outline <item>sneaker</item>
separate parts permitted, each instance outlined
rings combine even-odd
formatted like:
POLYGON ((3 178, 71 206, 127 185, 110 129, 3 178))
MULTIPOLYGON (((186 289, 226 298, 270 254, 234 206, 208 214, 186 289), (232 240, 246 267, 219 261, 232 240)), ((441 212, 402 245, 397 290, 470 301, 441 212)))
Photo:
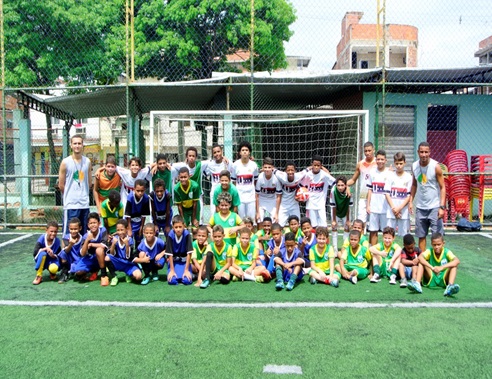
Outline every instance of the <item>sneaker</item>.
POLYGON ((158 273, 153 273, 152 276, 152 281, 157 281, 159 280, 159 276, 158 273))
POLYGON ((87 276, 87 280, 90 282, 92 282, 97 279, 97 272, 93 272, 93 273, 87 276))
POLYGON ((36 276, 32 283, 34 285, 39 285, 42 281, 42 276, 36 276))
POLYGON ((125 277, 126 282, 128 283, 132 283, 132 277, 127 275, 125 277))
POLYGON ((379 274, 375 273, 374 274, 370 280, 371 283, 377 283, 381 281, 379 274))
POLYGON ((460 289, 460 286, 456 284, 451 284, 447 286, 444 292, 444 296, 451 296, 458 293, 460 289))
POLYGON ((101 277, 100 281, 100 285, 103 286, 108 286, 109 284, 109 280, 108 276, 103 276, 105 277, 101 277))
POLYGON ((117 276, 115 276, 111 279, 110 284, 110 286, 115 286, 117 285, 119 281, 117 276))
POLYGON ((420 283, 416 281, 411 281, 413 282, 408 283, 408 288, 409 288, 411 292, 416 293, 422 294, 422 288, 420 283))
POLYGON ((285 288, 283 280, 277 280, 276 283, 275 287, 277 291, 283 290, 285 288))
POLYGON ((356 285, 358 281, 357 276, 351 276, 349 280, 350 280, 351 283, 355 285, 355 283, 356 285))
POLYGON ((58 284, 63 284, 67 282, 68 280, 68 274, 62 272, 60 275, 58 282, 58 284))
POLYGON ((264 283, 264 279, 263 276, 259 275, 261 276, 256 276, 255 278, 255 282, 260 283, 264 283))
POLYGON ((147 285, 150 281, 150 277, 144 277, 141 282, 141 285, 147 285))
POLYGON ((395 274, 391 274, 389 282, 389 284, 394 285, 396 284, 396 276, 395 274))
POLYGON ((210 282, 209 279, 204 279, 202 283, 200 284, 200 288, 205 289, 209 287, 210 286, 210 282))
POLYGON ((332 281, 331 279, 330 285, 336 288, 340 287, 339 286, 339 280, 335 278, 332 281))
POLYGON ((406 288, 408 286, 408 282, 406 278, 402 278, 400 281, 400 288, 406 288))
POLYGON ((288 291, 294 290, 293 289, 295 285, 295 282, 291 280, 289 280, 285 288, 286 288, 287 292, 288 291))
POLYGON ((317 284, 317 281, 314 277, 310 277, 309 280, 309 282, 313 285, 317 284))
POLYGON ((237 276, 233 275, 232 280, 233 282, 237 282, 239 279, 237 276))

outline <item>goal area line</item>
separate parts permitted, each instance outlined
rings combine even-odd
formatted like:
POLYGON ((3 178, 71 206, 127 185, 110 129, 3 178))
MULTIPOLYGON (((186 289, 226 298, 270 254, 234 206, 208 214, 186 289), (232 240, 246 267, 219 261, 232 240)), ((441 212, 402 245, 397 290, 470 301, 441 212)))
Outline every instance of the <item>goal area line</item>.
POLYGON ((255 308, 270 309, 289 308, 294 309, 313 308, 362 309, 385 308, 403 308, 407 309, 412 308, 468 308, 472 309, 477 308, 492 308, 492 302, 467 302, 459 303, 437 302, 397 302, 389 303, 341 302, 290 302, 268 303, 203 303, 181 302, 126 302, 112 301, 108 302, 98 301, 28 301, 6 300, 0 300, 0 306, 52 307, 111 307, 134 308, 207 308, 211 309, 216 308, 234 308, 238 309, 242 308, 247 309, 255 308))

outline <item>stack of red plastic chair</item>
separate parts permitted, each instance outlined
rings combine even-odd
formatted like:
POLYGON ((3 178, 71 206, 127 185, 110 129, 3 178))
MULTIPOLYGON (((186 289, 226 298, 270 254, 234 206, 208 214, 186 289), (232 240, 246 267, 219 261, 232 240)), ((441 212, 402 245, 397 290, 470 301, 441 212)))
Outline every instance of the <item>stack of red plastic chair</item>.
POLYGON ((470 213, 470 197, 471 193, 470 188, 471 184, 471 180, 468 174, 468 159, 466 151, 462 150, 453 150, 446 155, 445 163, 448 169, 447 186, 446 190, 450 217, 452 223, 455 223, 457 214, 460 214, 464 217, 468 217, 470 213), (458 173, 464 173, 461 175, 458 173))
POLYGON ((484 211, 484 200, 492 200, 492 155, 471 156, 471 171, 480 175, 472 175, 471 191, 470 218, 471 219, 474 198, 478 198, 479 202, 478 212, 480 221, 483 223, 484 211))

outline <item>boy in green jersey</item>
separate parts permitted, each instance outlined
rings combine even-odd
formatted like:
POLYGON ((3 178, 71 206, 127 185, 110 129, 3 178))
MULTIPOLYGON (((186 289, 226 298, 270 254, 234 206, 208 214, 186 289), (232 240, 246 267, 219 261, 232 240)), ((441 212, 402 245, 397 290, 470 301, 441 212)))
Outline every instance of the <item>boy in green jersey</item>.
POLYGON ((460 263, 459 259, 447 248, 446 249, 442 233, 435 232, 431 238, 431 244, 432 248, 427 250, 419 255, 419 265, 417 275, 417 279, 408 284, 408 288, 413 292, 418 293, 422 293, 420 282, 423 278, 424 285, 430 288, 445 287, 444 296, 451 296, 459 292, 460 286, 455 283, 457 272, 457 268, 460 263))
POLYGON ((317 243, 310 248, 309 253, 309 258, 311 267, 309 271, 310 281, 311 284, 315 284, 319 282, 338 287, 339 283, 340 274, 334 270, 335 262, 334 264, 335 256, 333 246, 329 244, 329 232, 327 227, 317 227, 316 232, 317 243))
POLYGON ((206 226, 202 225, 197 229, 196 238, 192 244, 193 250, 191 258, 192 260, 192 270, 193 276, 197 276, 197 281, 194 287, 199 287, 204 277, 204 272, 203 261, 206 251, 208 244, 208 230, 206 226))
POLYGON ((220 225, 224 228, 225 236, 224 241, 232 246, 236 244, 237 231, 242 228, 242 221, 240 217, 234 212, 230 211, 230 207, 232 199, 232 196, 228 193, 225 192, 220 194, 218 197, 219 206, 218 204, 218 212, 213 213, 210 218, 209 223, 208 229, 212 234, 212 230, 215 225, 220 225))
POLYGON ((108 233, 108 240, 111 240, 113 235, 116 233, 116 225, 118 221, 123 218, 125 209, 121 201, 121 197, 120 192, 115 190, 111 190, 108 195, 108 199, 104 200, 101 205, 101 218, 103 219, 103 223, 108 233))
POLYGON ((174 188, 174 202, 178 208, 180 216, 184 219, 185 227, 190 226, 198 227, 199 223, 198 216, 199 218, 199 202, 200 192, 198 184, 190 179, 189 171, 187 167, 182 167, 179 171, 179 176, 178 174, 179 181, 174 188))
POLYGON ((369 250, 373 258, 373 269, 374 273, 371 279, 371 283, 379 283, 382 277, 389 277, 389 284, 394 285, 396 284, 396 279, 400 262, 401 248, 398 244, 394 242, 395 236, 395 230, 391 227, 385 227, 383 230, 383 242, 370 247, 369 250))
POLYGON ((340 273, 343 278, 354 284, 357 284, 358 280, 366 278, 369 273, 368 267, 372 258, 368 249, 360 244, 361 233, 357 230, 352 230, 349 235, 349 247, 345 249, 340 258, 340 263, 335 266, 336 270, 340 273))
POLYGON ((224 242, 224 231, 223 227, 219 225, 215 225, 213 229, 213 243, 209 244, 207 248, 203 263, 205 267, 205 275, 203 281, 200 285, 200 288, 209 288, 211 280, 217 280, 224 284, 228 284, 231 278, 229 270, 232 264, 232 248, 228 243, 224 242))
MULTIPOLYGON (((351 230, 358 230, 361 234, 360 244, 368 249, 369 249, 369 241, 366 235, 363 234, 364 225, 363 221, 359 219, 355 219, 352 224, 351 230)), ((339 251, 337 255, 339 259, 345 250, 350 246, 349 238, 348 238, 344 240, 341 251, 340 253, 339 251)))

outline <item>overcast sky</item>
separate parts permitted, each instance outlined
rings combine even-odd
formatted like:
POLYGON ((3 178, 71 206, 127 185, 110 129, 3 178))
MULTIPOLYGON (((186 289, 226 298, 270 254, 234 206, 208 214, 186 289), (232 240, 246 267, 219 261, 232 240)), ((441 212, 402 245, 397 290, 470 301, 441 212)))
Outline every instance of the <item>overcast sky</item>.
MULTIPOLYGON (((492 34, 492 8, 490 0, 386 0, 386 24, 404 24, 416 26, 419 32, 418 67, 468 67, 478 65, 478 58, 473 57, 478 48, 479 42, 492 34)), ((364 15, 360 23, 376 24, 377 0, 290 0, 296 10, 297 20, 292 26, 294 35, 286 45, 286 55, 295 55, 312 56, 309 70, 330 70, 336 60, 336 48, 341 36, 341 21, 347 11, 363 11, 364 15)))

